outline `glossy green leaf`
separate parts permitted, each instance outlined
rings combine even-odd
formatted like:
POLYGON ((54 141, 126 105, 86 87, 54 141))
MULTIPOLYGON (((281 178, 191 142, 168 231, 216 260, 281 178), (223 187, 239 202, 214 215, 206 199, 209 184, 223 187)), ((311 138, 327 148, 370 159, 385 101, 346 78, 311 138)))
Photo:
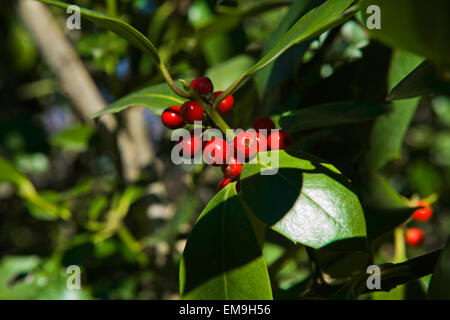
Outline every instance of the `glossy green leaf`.
POLYGON ((279 123, 282 128, 292 132, 314 129, 338 125, 361 122, 369 121, 374 119, 385 113, 389 110, 389 106, 387 105, 372 103, 345 102, 343 103, 334 103, 315 106, 302 109, 284 114, 279 118, 279 123))
POLYGON ((245 164, 241 174, 241 194, 244 201, 255 216, 275 230, 293 241, 315 248, 319 248, 336 241, 350 238, 365 237, 366 229, 363 211, 357 197, 351 189, 349 181, 333 166, 320 160, 304 154, 298 154, 299 157, 293 156, 283 151, 259 152, 259 160, 255 163, 245 164), (270 163, 267 159, 272 159, 270 163), (261 175, 262 170, 265 175, 261 175))
POLYGON ((361 6, 365 23, 371 14, 367 14, 367 8, 372 5, 379 6, 381 17, 381 28, 377 29, 369 30, 372 37, 381 41, 390 46, 411 52, 425 57, 433 61, 439 65, 444 64, 450 67, 450 40, 450 21, 447 16, 450 11, 450 2, 447 0, 435 0, 426 2, 421 0, 362 0, 361 6))
MULTIPOLYGON (((107 15, 84 8, 80 8, 80 13, 85 19, 89 20, 97 25, 115 33, 126 40, 130 43, 151 56, 156 64, 160 64, 160 58, 156 49, 152 43, 143 34, 127 23, 119 19, 111 17, 107 15)), ((65 9, 71 6, 72 4, 54 0, 36 0, 38 1, 65 9)))
POLYGON ((440 256, 435 266, 434 270, 429 286, 428 292, 427 294, 429 299, 435 299, 450 300, 450 272, 449 274, 450 266, 450 238, 449 236, 447 243, 440 256))
POLYGON ((179 97, 171 90, 167 84, 163 83, 162 84, 154 85, 134 92, 118 100, 110 105, 106 108, 92 115, 91 118, 96 118, 108 113, 116 113, 133 106, 144 106, 154 111, 155 114, 160 115, 165 108, 175 105, 180 105, 185 101, 179 97))
POLYGON ((229 300, 252 299, 272 299, 271 287, 267 268, 250 221, 245 210, 240 201, 235 189, 235 183, 231 183, 219 192, 208 204, 198 219, 192 230, 185 248, 180 267, 180 291, 183 299, 208 299, 229 300))
MULTIPOLYGON (((377 169, 382 168, 386 163, 395 158, 399 158, 404 135, 416 110, 419 101, 418 97, 399 101, 394 101, 392 111, 382 116, 376 120, 371 136, 370 149, 367 160, 370 168, 377 169)), ((396 85, 408 74, 422 62, 423 58, 411 54, 406 52, 396 51, 393 56, 389 72, 389 89, 391 89, 396 85)))
POLYGON ((388 96, 388 100, 398 100, 432 94, 438 94, 450 92, 450 81, 446 81, 442 79, 437 75, 435 67, 428 61, 425 61, 421 64, 397 84, 388 96))
POLYGON ((70 127, 65 129, 51 136, 49 140, 50 144, 57 147, 67 150, 79 152, 87 151, 90 138, 94 135, 95 129, 89 126, 83 124, 70 127))

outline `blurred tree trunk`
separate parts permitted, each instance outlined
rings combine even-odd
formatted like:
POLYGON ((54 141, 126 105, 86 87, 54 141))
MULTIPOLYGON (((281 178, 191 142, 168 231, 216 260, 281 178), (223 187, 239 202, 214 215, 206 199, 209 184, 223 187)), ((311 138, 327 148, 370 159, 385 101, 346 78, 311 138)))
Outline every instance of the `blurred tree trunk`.
MULTIPOLYGON (((44 59, 57 78, 62 89, 70 99, 75 110, 83 119, 87 123, 94 126, 95 122, 89 119, 90 115, 105 108, 107 105, 81 60, 50 13, 46 6, 38 2, 30 0, 19 0, 17 8, 22 19, 32 35, 44 59)), ((125 128, 119 128, 116 119, 111 114, 100 117, 100 123, 103 128, 103 137, 107 136, 107 148, 117 150, 120 155, 121 163, 118 168, 126 182, 132 182, 137 180, 142 169, 149 165, 153 158, 153 150, 146 133, 146 128, 141 107, 136 110, 125 112, 125 128)))

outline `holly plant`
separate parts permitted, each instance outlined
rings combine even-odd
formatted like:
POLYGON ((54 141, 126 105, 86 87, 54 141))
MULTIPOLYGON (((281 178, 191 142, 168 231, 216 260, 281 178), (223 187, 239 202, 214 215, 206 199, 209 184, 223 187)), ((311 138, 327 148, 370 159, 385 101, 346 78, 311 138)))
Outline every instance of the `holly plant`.
MULTIPOLYGON (((286 2, 265 2, 257 5, 262 12, 281 6, 287 7, 285 16, 265 43, 260 56, 248 55, 238 73, 225 65, 212 73, 184 79, 173 77, 180 71, 172 71, 165 63, 166 51, 157 48, 149 38, 123 20, 84 8, 80 8, 82 18, 119 36, 150 58, 162 81, 125 95, 91 117, 96 119, 136 106, 145 106, 161 117, 163 125, 174 133, 185 129, 189 137, 175 138, 171 147, 182 160, 190 161, 199 157, 203 160, 200 171, 212 166, 223 172, 217 190, 198 217, 189 232, 179 264, 179 290, 181 299, 294 299, 317 298, 341 299, 376 298, 414 283, 424 287, 423 296, 449 298, 448 279, 449 248, 433 247, 410 260, 406 256, 405 243, 417 248, 428 241, 419 224, 431 219, 431 199, 408 199, 400 195, 385 173, 400 158, 403 139, 419 103, 449 91, 449 22, 445 15, 450 10, 448 1, 390 0, 307 0, 286 2), (394 260, 382 259, 377 252, 383 239, 394 235, 394 260), (307 276, 295 271, 298 256, 307 257, 311 271, 307 276), (406 223, 416 225, 406 231, 406 223), (381 285, 373 285, 377 276, 381 285), (376 28, 379 17, 382 28, 376 28)), ((204 45, 209 31, 218 37, 257 11, 239 7, 239 2, 220 1, 215 5, 225 18, 198 30, 191 40, 204 45)), ((38 1, 64 9, 72 4, 51 0, 38 1)))

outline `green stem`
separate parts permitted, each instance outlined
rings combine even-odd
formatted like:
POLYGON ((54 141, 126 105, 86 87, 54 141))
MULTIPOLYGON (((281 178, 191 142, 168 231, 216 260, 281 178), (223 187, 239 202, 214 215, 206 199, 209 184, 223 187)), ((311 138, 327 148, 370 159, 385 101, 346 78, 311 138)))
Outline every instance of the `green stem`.
POLYGON ((112 17, 117 17, 118 14, 117 9, 117 4, 116 0, 106 0, 107 13, 112 17))
POLYGON ((223 119, 217 110, 212 108, 208 106, 206 109, 205 109, 208 114, 210 118, 219 129, 225 134, 227 133, 227 130, 231 130, 233 139, 234 137, 234 132, 223 119))
POLYGON ((184 80, 181 80, 181 82, 187 91, 186 92, 192 99, 200 103, 203 108, 209 117, 220 130, 225 134, 226 134, 228 129, 231 133, 232 134, 232 138, 234 138, 234 132, 230 127, 225 121, 217 110, 217 109, 213 107, 207 103, 201 98, 198 95, 184 80))
POLYGON ((188 99, 192 98, 192 97, 188 92, 184 91, 177 86, 166 67, 162 61, 161 60, 158 66, 165 80, 171 89, 179 96, 188 99))
POLYGON ((251 75, 245 74, 244 74, 242 75, 230 85, 230 87, 225 90, 221 95, 216 98, 213 104, 213 107, 212 107, 214 110, 217 109, 218 104, 229 95, 235 92, 238 87, 251 75))
POLYGON ((405 242, 404 237, 405 237, 404 232, 403 226, 400 226, 394 229, 394 235, 395 255, 393 261, 395 263, 399 263, 406 260, 407 259, 406 254, 405 242))

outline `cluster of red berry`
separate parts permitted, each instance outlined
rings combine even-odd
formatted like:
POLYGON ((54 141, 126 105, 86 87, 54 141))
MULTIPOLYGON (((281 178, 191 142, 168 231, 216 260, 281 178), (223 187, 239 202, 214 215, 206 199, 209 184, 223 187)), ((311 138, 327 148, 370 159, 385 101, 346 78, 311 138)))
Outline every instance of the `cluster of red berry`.
MULTIPOLYGON (((412 218, 417 221, 422 222, 430 220, 433 214, 432 208, 431 208, 430 204, 425 201, 421 200, 416 203, 416 207, 424 207, 414 211, 412 218)), ((424 242, 425 238, 425 233, 420 229, 415 227, 407 229, 405 236, 406 243, 411 246, 415 247, 420 245, 424 242)))
MULTIPOLYGON (((177 129, 183 127, 187 123, 194 124, 194 122, 203 120, 204 114, 203 108, 199 102, 195 101, 187 101, 181 106, 172 106, 163 111, 162 116, 162 121, 165 126, 170 129, 177 129)), ((222 95, 223 91, 213 92, 213 85, 209 78, 197 78, 190 83, 191 86, 199 96, 209 102, 213 96, 215 98, 222 95)), ((230 111, 234 104, 234 99, 232 95, 229 95, 221 101, 217 108, 220 114, 224 115, 230 111)))
MULTIPOLYGON (((269 117, 262 117, 255 120, 252 127, 254 130, 238 132, 231 143, 221 138, 213 138, 203 143, 201 137, 192 134, 188 139, 180 139, 178 143, 182 143, 183 157, 193 157, 203 149, 203 155, 206 163, 217 166, 221 166, 224 175, 218 186, 218 190, 220 190, 232 181, 238 180, 244 163, 254 158, 258 152, 269 150, 284 149, 289 149, 292 145, 292 137, 287 131, 283 130, 270 131, 275 129, 275 124, 269 117), (267 134, 260 133, 260 130, 265 130, 267 134)), ((167 128, 174 129, 184 127, 186 123, 192 124, 196 121, 208 120, 201 104, 196 101, 187 101, 181 106, 172 106, 163 111, 161 118, 163 123, 167 128)), ((197 78, 190 83, 191 88, 200 96, 205 103, 213 104, 214 100, 223 93, 222 91, 214 92, 214 88, 210 79, 206 78, 197 78)), ((229 112, 233 108, 234 102, 233 95, 229 95, 217 105, 218 112, 223 115, 229 112)), ((239 193, 239 181, 236 187, 239 193)))

